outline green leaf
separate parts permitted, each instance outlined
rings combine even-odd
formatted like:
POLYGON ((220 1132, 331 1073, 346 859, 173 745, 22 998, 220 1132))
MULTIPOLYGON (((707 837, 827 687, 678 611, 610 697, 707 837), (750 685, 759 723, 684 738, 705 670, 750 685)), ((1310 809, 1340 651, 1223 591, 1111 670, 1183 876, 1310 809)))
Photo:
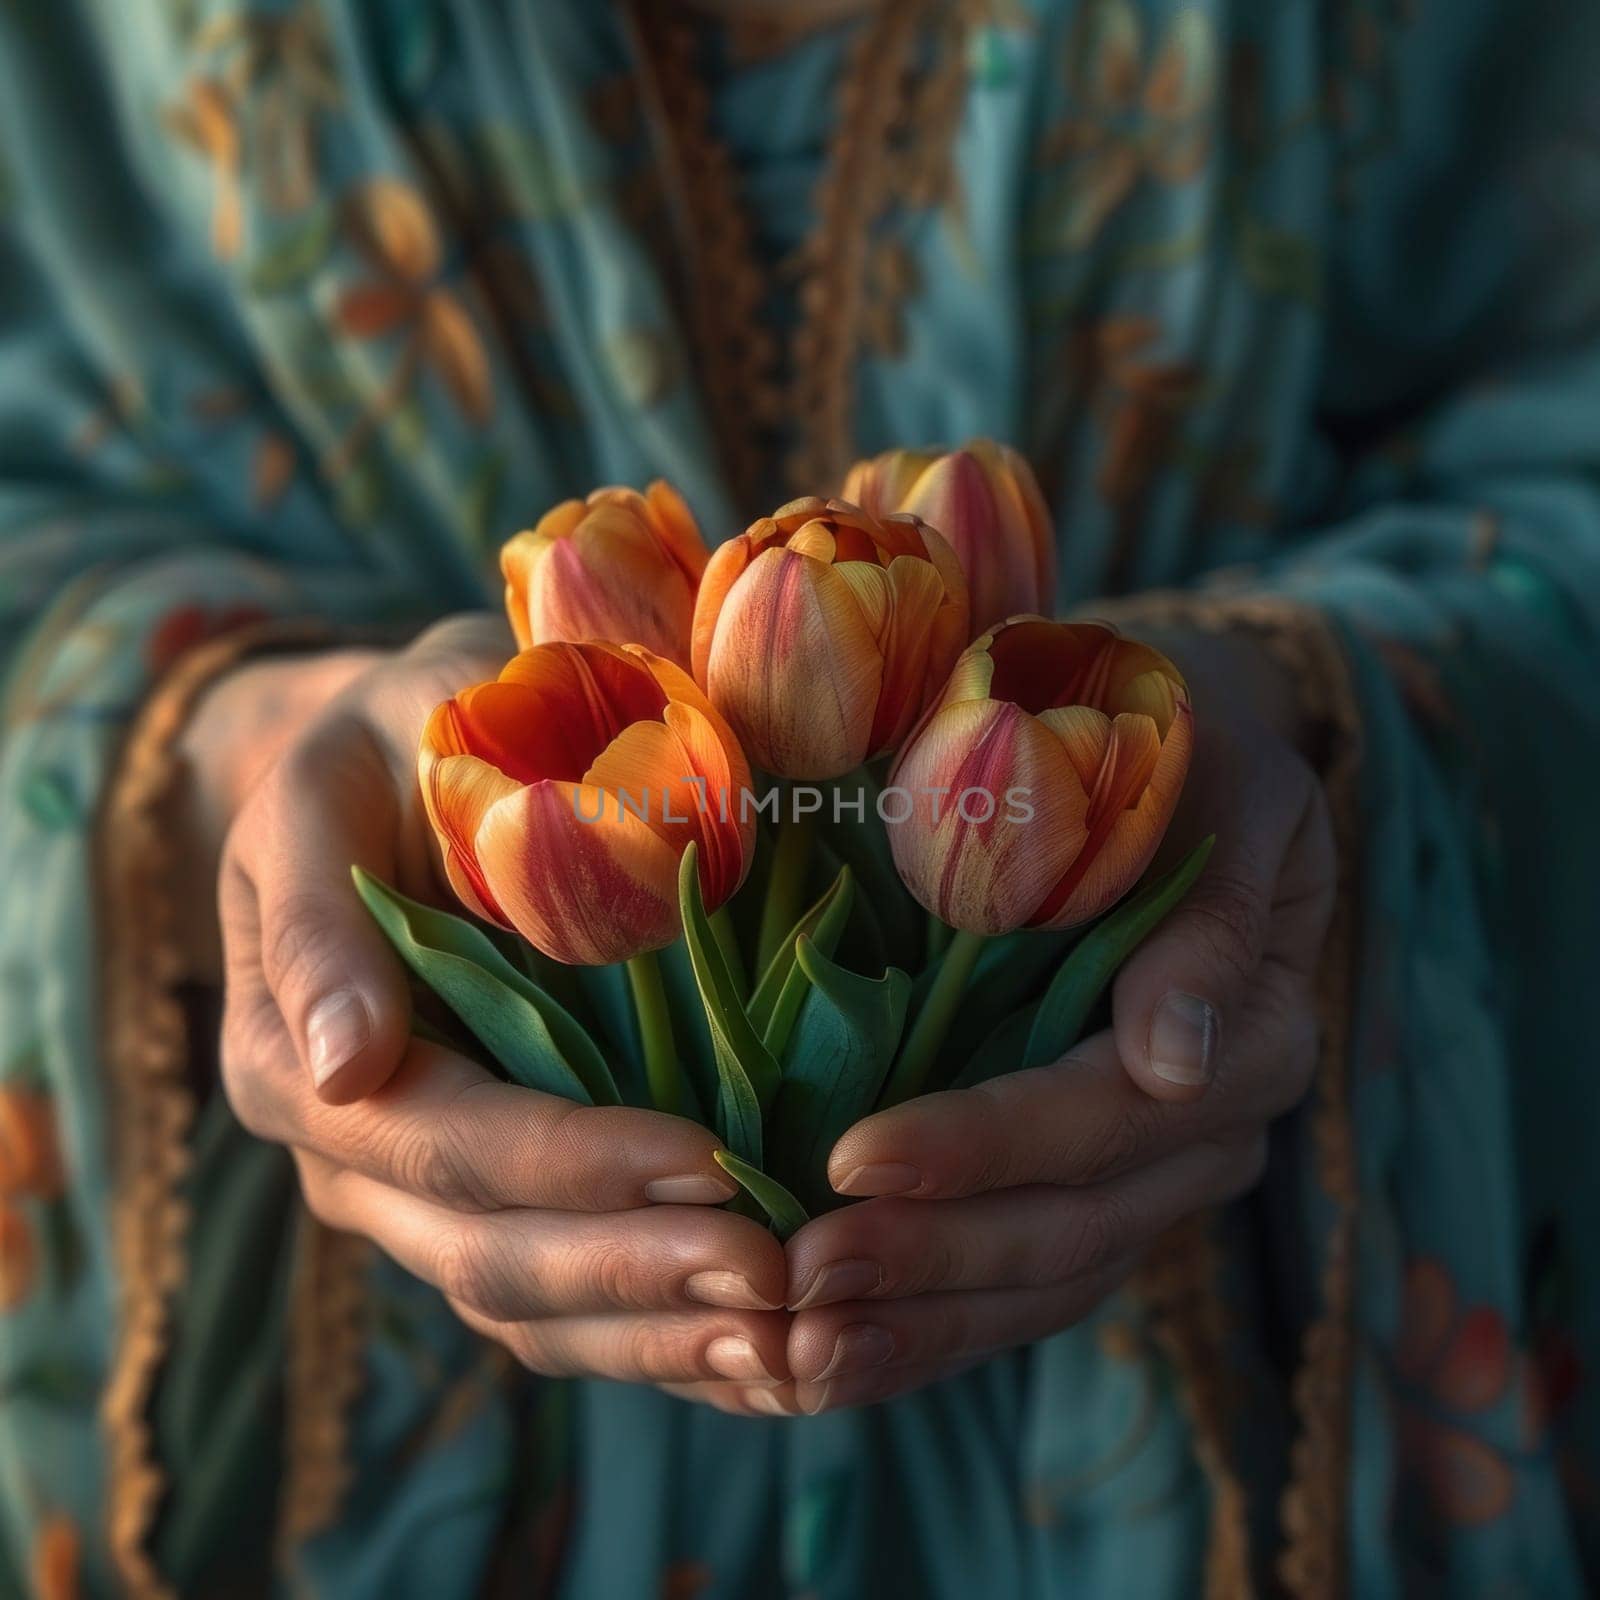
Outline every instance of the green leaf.
POLYGON ((840 967, 803 935, 798 939, 798 964, 808 988, 786 1061, 773 1122, 773 1156, 769 1163, 816 1211, 840 1203, 826 1180, 826 1162, 834 1144, 848 1128, 872 1111, 899 1047, 912 986, 907 974, 892 968, 879 979, 868 979, 840 967))
POLYGON ((713 1157, 765 1211, 779 1240, 785 1242, 810 1220, 803 1206, 785 1187, 756 1167, 725 1150, 717 1150, 713 1157))
POLYGON ((862 891, 863 901, 877 914, 889 960, 912 969, 923 956, 926 916, 905 887, 894 864, 887 826, 877 810, 882 788, 870 768, 863 767, 823 786, 829 797, 817 819, 819 838, 837 861, 848 866, 862 891), (861 819, 855 816, 856 800, 861 801, 861 819))
POLYGON ((591 1040, 570 1014, 503 958, 486 934, 465 920, 412 901, 358 867, 351 868, 358 894, 410 969, 458 1015, 512 1079, 523 1086, 584 1103, 618 1104, 621 1100, 607 1066, 591 1040))
POLYGON ((1205 865, 1215 841, 1214 834, 1201 842, 1177 868, 1149 885, 1096 924, 1079 942, 1057 973, 1039 1007, 1020 1066, 1031 1067, 1058 1060, 1079 1038, 1093 1009, 1125 960, 1185 895, 1205 865))
POLYGON ((247 275, 247 285, 252 294, 271 295, 286 291, 302 283, 319 267, 329 252, 335 236, 334 216, 331 208, 323 205, 305 222, 276 240, 252 265, 247 275))
POLYGON ((797 922, 771 961, 747 1007, 752 1026, 762 1033, 764 1043, 775 1058, 781 1057, 810 982, 796 960, 799 938, 806 937, 826 956, 832 957, 854 901, 854 883, 848 866, 844 866, 828 889, 797 922))
POLYGON ((712 1038, 719 1080, 718 1111, 721 1137, 744 1159, 758 1166, 762 1158, 762 1114, 777 1095, 780 1070, 750 1024, 727 969, 700 895, 696 845, 689 845, 680 864, 679 887, 685 941, 712 1038))

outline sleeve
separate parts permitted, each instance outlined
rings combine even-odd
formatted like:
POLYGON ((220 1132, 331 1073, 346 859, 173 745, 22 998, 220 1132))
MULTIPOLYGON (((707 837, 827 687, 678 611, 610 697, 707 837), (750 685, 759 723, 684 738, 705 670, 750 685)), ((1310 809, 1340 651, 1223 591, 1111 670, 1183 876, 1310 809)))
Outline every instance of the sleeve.
POLYGON ((264 1563, 272 1534, 248 1508, 271 1503, 240 1475, 271 1476, 279 1415, 266 1355, 282 1334, 293 1192, 280 1154, 245 1142, 219 1105, 191 1085, 188 1017, 163 900, 177 769, 173 742, 196 695, 248 649, 304 647, 346 624, 402 622, 428 608, 357 548, 315 491, 292 431, 274 411, 222 306, 153 224, 145 174, 129 162, 71 46, 66 8, 16 11, 0 30, 0 1041, 0 1593, 161 1593, 145 1550, 156 1522, 173 1571, 208 1575, 199 1592, 235 1592, 215 1562, 264 1563), (180 1244, 195 1262, 255 1226, 262 1270, 231 1304, 205 1305, 203 1276, 180 1274, 180 1244), (197 1363, 163 1380, 159 1355, 196 1317, 227 1352, 227 1374, 197 1363), (198 1462, 182 1498, 166 1497, 157 1458, 177 1452, 198 1462), (35 81, 31 33, 56 33, 56 80, 35 81), (81 69, 78 96, 60 90, 81 69))
POLYGON ((1253 632, 1295 670, 1335 815, 1345 884, 1327 958, 1324 1067, 1314 1107, 1284 1129, 1267 1194, 1285 1228, 1276 1272, 1310 1304, 1296 1389, 1302 1424, 1287 1522, 1289 1579, 1309 1592, 1338 1572, 1362 1596, 1511 1589, 1576 1596, 1600 1581, 1600 1392, 1600 1276, 1582 1256, 1597 1236, 1600 1088, 1589 987, 1600 942, 1600 835, 1594 823, 1600 740, 1600 130, 1595 114, 1600 22, 1591 8, 1436 7, 1377 36, 1397 101, 1389 146, 1365 152, 1334 234, 1322 417, 1349 487, 1337 517, 1258 570, 1152 604, 1167 620, 1253 632))

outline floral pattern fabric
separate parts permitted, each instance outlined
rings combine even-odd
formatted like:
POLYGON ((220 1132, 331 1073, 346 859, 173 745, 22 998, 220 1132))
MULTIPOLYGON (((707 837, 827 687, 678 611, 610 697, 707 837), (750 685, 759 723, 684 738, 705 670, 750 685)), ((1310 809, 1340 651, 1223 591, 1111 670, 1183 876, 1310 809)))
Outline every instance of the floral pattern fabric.
POLYGON ((1600 1089, 1586 1004, 1597 926, 1600 603, 1600 18, 1580 1, 937 0, 696 6, 664 47, 650 7, 617 1, 301 0, 4 0, 0 5, 0 671, 0 1592, 21 1594, 729 1596, 1235 1594, 1281 1582, 1299 1593, 1578 1595, 1600 1582, 1600 1300, 1593 1167, 1600 1089), (670 477, 719 536, 862 454, 983 432, 1014 441, 1035 462, 1059 519, 1063 606, 1155 590, 1224 626, 1298 616, 1339 643, 1301 663, 1354 689, 1345 740, 1349 973, 1322 1095, 1279 1127, 1267 1183, 1192 1245, 1192 1295, 1148 1278, 1071 1331, 890 1406, 788 1423, 733 1420, 639 1388, 530 1380, 456 1323, 430 1289, 307 1224, 284 1156, 243 1136, 208 1078, 204 997, 192 997, 193 1107, 153 1112, 112 1060, 102 968, 119 915, 103 869, 107 808, 139 710, 208 642, 285 619, 402 630, 492 598, 498 541, 593 484, 670 477), (347 1329, 349 1374, 307 1330, 306 1309, 347 1329), (117 1156, 137 1123, 164 1157, 135 1176, 117 1156), (722 184, 737 209, 696 210, 722 184))

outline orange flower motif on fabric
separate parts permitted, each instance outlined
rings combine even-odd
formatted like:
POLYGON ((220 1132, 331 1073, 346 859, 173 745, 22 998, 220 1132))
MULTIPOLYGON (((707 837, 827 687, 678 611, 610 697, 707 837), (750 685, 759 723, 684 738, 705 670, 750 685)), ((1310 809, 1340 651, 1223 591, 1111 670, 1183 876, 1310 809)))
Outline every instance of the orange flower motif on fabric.
POLYGON ((82 1540, 76 1523, 66 1514, 57 1512, 46 1516, 34 1536, 30 1560, 30 1574, 32 1582, 32 1600, 76 1600, 81 1593, 82 1540))
POLYGON ((63 1192, 64 1177, 53 1098, 43 1090, 0 1084, 0 1197, 31 1195, 44 1199, 55 1199, 63 1192))
POLYGON ((218 260, 231 261, 239 255, 243 242, 242 146, 237 95, 229 85, 217 78, 198 76, 189 81, 183 98, 166 108, 162 119, 168 132, 207 162, 212 170, 213 195, 212 199, 211 248, 218 260))
POLYGON ((0 1201, 0 1313, 11 1312, 29 1300, 36 1282, 39 1250, 35 1234, 27 1214, 19 1204, 0 1201))
POLYGON ((371 276, 343 290, 334 309, 335 328, 343 337, 362 341, 399 338, 399 354, 388 378, 328 461, 330 474, 336 476, 359 455, 377 429, 409 398, 424 371, 437 381, 464 417, 479 427, 486 426, 493 416, 494 397, 489 357, 472 319, 454 291, 439 282, 443 250, 434 218, 417 190, 395 178, 379 177, 360 185, 347 199, 344 211, 344 233, 369 267, 371 276))
POLYGON ((1206 12, 1191 7, 1177 11, 1152 54, 1145 38, 1146 23, 1134 0, 1087 0, 1070 37, 1067 73, 1073 108, 1067 118, 1045 137, 1042 160, 1064 165, 1051 212, 1050 236, 1074 251, 1089 248, 1109 220, 1147 179, 1171 187, 1191 182, 1205 170, 1214 147, 1220 63, 1214 23, 1206 12))
POLYGON ((1517 1483, 1507 1454, 1457 1422, 1488 1414, 1508 1396, 1514 1380, 1529 1382, 1533 1371, 1514 1345, 1504 1316, 1492 1306, 1463 1307, 1447 1269, 1434 1258, 1418 1257, 1408 1263, 1399 1341, 1394 1352, 1395 1370, 1404 1387, 1400 1433, 1401 1455, 1410 1473, 1421 1483, 1440 1518, 1461 1526, 1481 1526, 1505 1514, 1513 1500, 1517 1483))

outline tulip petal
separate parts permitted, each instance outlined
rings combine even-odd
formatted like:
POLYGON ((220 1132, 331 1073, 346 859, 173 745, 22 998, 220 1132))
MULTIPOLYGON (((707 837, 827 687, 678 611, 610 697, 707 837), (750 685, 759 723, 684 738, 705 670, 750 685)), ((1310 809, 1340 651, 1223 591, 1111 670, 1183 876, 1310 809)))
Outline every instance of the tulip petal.
POLYGON ((616 643, 637 642, 687 665, 694 600, 691 580, 665 553, 654 535, 637 517, 619 507, 607 505, 590 511, 571 538, 552 542, 531 575, 526 608, 534 641, 600 639, 616 643))
POLYGON ((755 815, 743 803, 751 788, 751 776, 743 755, 721 718, 710 708, 676 700, 665 710, 666 721, 686 750, 691 770, 704 778, 704 803, 700 815, 701 848, 699 858, 702 898, 708 910, 714 911, 736 892, 747 874, 754 855, 757 827, 755 815))
POLYGON ((499 801, 522 787, 491 764, 471 755, 434 755, 425 743, 419 764, 420 785, 425 808, 441 846, 447 878, 459 899, 477 915, 504 925, 506 921, 473 854, 475 839, 485 814, 499 801))
POLYGON ((1111 719, 1102 711, 1086 706, 1052 707, 1038 714, 1038 720, 1052 731, 1061 742, 1087 793, 1093 792, 1102 768, 1111 734, 1111 719))
POLYGON ((729 593, 755 557, 757 541, 753 529, 751 533, 728 540, 713 552, 702 576, 694 613, 691 638, 691 669, 697 682, 703 687, 708 683, 709 661, 718 621, 729 593))
POLYGON ((680 930, 676 888, 677 853, 649 826, 597 788, 570 783, 540 781, 495 803, 484 818, 475 842, 475 854, 493 895, 513 927, 546 955, 568 964, 605 965, 669 944, 680 930))
POLYGON ((947 601, 947 589, 933 563, 918 557, 896 557, 884 571, 890 595, 887 618, 878 635, 878 648, 883 664, 883 680, 869 743, 869 756, 895 749, 909 733, 928 699, 944 682, 964 641, 935 627, 940 611, 947 601))
MULTIPOLYGON (((576 779, 611 739, 631 722, 658 719, 668 698, 646 663, 617 645, 593 640, 580 643, 550 643, 522 652, 503 668, 499 682, 534 690, 539 698, 535 714, 542 720, 563 723, 567 745, 584 751, 582 763, 573 771, 542 771, 532 775, 576 779)), ((537 737, 525 730, 518 737, 537 737)))
POLYGON ((1141 731, 1153 727, 1148 717, 1131 716, 1113 720, 1113 743, 1117 742, 1119 723, 1128 731, 1100 798, 1101 814, 1079 861, 1040 907, 1031 926, 1058 929, 1079 925, 1101 914, 1135 884, 1153 857, 1175 810, 1192 753, 1193 719, 1186 700, 1181 702, 1133 806, 1112 804, 1119 795, 1125 795, 1148 759, 1147 735, 1141 731))
POLYGON ((759 763, 780 776, 823 779, 842 774, 866 759, 883 672, 882 657, 850 588, 834 568, 781 548, 765 550, 737 580, 721 609, 707 663, 706 686, 711 698, 731 723, 742 744, 759 763))
POLYGON ((709 556, 699 525, 680 493, 667 481, 659 479, 651 483, 645 495, 654 527, 664 546, 683 571, 692 588, 697 585, 706 567, 709 556))
POLYGON ((1046 888, 1069 869, 1086 838, 1084 791, 1058 740, 1048 729, 1010 703, 968 701, 945 707, 926 722, 895 768, 891 784, 910 793, 915 807, 906 822, 889 824, 891 849, 902 877, 920 903, 955 927, 990 934, 1007 932, 1029 921, 1046 888), (993 814, 980 821, 989 808, 985 797, 993 797, 993 814))
POLYGON ((637 722, 622 730, 583 775, 584 785, 605 790, 622 805, 635 812, 679 855, 691 840, 698 840, 698 787, 689 781, 694 775, 691 757, 677 733, 663 721, 637 722))

